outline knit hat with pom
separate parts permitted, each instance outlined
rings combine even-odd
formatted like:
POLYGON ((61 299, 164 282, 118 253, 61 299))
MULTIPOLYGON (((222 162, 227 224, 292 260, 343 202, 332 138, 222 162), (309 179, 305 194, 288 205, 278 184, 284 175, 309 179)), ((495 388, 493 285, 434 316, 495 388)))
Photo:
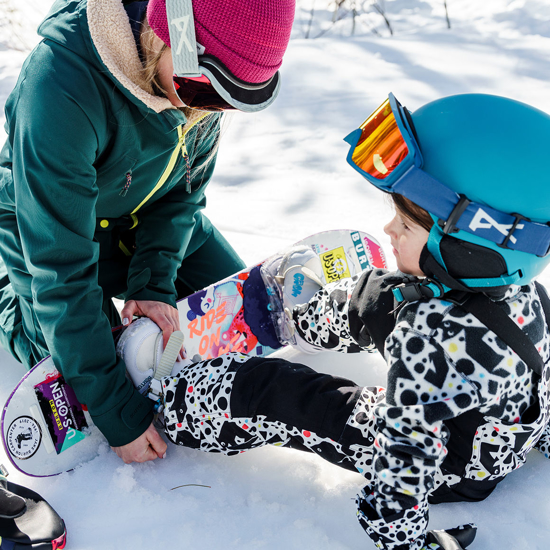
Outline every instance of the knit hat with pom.
MULTIPOLYGON (((249 83, 263 83, 273 77, 281 65, 283 56, 288 44, 295 12, 295 0, 192 0, 196 36, 197 42, 205 48, 204 54, 215 56, 238 78, 249 83)), ((170 47, 170 39, 166 9, 166 0, 150 0, 147 9, 147 16, 149 24, 157 36, 170 47)))

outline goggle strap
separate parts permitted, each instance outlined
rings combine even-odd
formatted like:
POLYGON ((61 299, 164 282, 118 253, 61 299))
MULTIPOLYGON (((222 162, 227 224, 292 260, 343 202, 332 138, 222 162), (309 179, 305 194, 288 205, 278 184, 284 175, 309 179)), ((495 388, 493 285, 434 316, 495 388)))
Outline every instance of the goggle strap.
POLYGON ((172 57, 174 69, 174 73, 183 77, 197 77, 201 75, 198 62, 198 56, 193 13, 191 0, 169 0, 166 2, 167 18, 170 37, 172 57))
POLYGON ((519 215, 509 214, 475 202, 469 202, 464 209, 464 198, 450 189, 422 170, 413 166, 392 186, 391 191, 404 196, 445 222, 452 218, 453 227, 448 227, 443 223, 444 233, 451 233, 462 230, 492 242, 499 246, 532 254, 543 258, 550 250, 550 227, 544 224, 533 222, 519 215), (460 215, 454 210, 459 204, 462 211, 460 215))
POLYGON ((447 220, 453 211, 460 199, 459 195, 422 170, 412 166, 392 187, 391 191, 400 194, 404 196, 422 208, 427 210, 442 220, 447 220))

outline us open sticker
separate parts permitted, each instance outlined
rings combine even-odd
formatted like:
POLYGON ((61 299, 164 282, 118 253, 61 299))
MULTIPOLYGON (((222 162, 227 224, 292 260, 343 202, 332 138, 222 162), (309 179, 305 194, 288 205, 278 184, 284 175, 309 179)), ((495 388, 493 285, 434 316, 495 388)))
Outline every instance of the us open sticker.
POLYGON ((40 446, 42 435, 39 424, 31 417, 27 416, 23 416, 14 420, 9 427, 6 438, 9 451, 14 457, 20 460, 24 460, 33 456, 40 446))
POLYGON ((326 280, 328 283, 352 276, 350 275, 345 252, 343 247, 340 247, 324 253, 320 255, 322 265, 326 280))

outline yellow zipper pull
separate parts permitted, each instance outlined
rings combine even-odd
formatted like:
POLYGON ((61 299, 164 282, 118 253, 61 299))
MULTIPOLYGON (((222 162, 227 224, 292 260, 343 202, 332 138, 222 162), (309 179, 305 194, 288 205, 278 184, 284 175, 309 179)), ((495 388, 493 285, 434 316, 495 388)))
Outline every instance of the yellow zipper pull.
MULTIPOLYGON (((178 140, 173 150, 168 163, 160 178, 150 192, 132 212, 134 214, 145 204, 151 199, 151 198, 168 180, 177 163, 180 151, 186 161, 187 177, 186 191, 191 192, 191 173, 189 157, 185 142, 185 133, 183 131, 183 125, 177 126, 178 140)), ((191 124, 187 131, 188 131, 209 114, 206 113, 191 124)))

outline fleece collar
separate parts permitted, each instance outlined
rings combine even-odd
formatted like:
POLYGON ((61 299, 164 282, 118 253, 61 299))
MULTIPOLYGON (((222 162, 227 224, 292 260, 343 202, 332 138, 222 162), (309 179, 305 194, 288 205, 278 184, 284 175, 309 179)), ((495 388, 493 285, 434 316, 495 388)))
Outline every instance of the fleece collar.
MULTIPOLYGON (((127 13, 120 0, 87 0, 87 16, 90 33, 93 43, 103 63, 119 83, 135 97, 155 112, 159 113, 165 110, 175 108, 167 98, 154 95, 152 88, 144 79, 141 62, 127 13)), ((204 115, 201 111, 186 109, 187 125, 191 124, 198 118, 204 115)))

